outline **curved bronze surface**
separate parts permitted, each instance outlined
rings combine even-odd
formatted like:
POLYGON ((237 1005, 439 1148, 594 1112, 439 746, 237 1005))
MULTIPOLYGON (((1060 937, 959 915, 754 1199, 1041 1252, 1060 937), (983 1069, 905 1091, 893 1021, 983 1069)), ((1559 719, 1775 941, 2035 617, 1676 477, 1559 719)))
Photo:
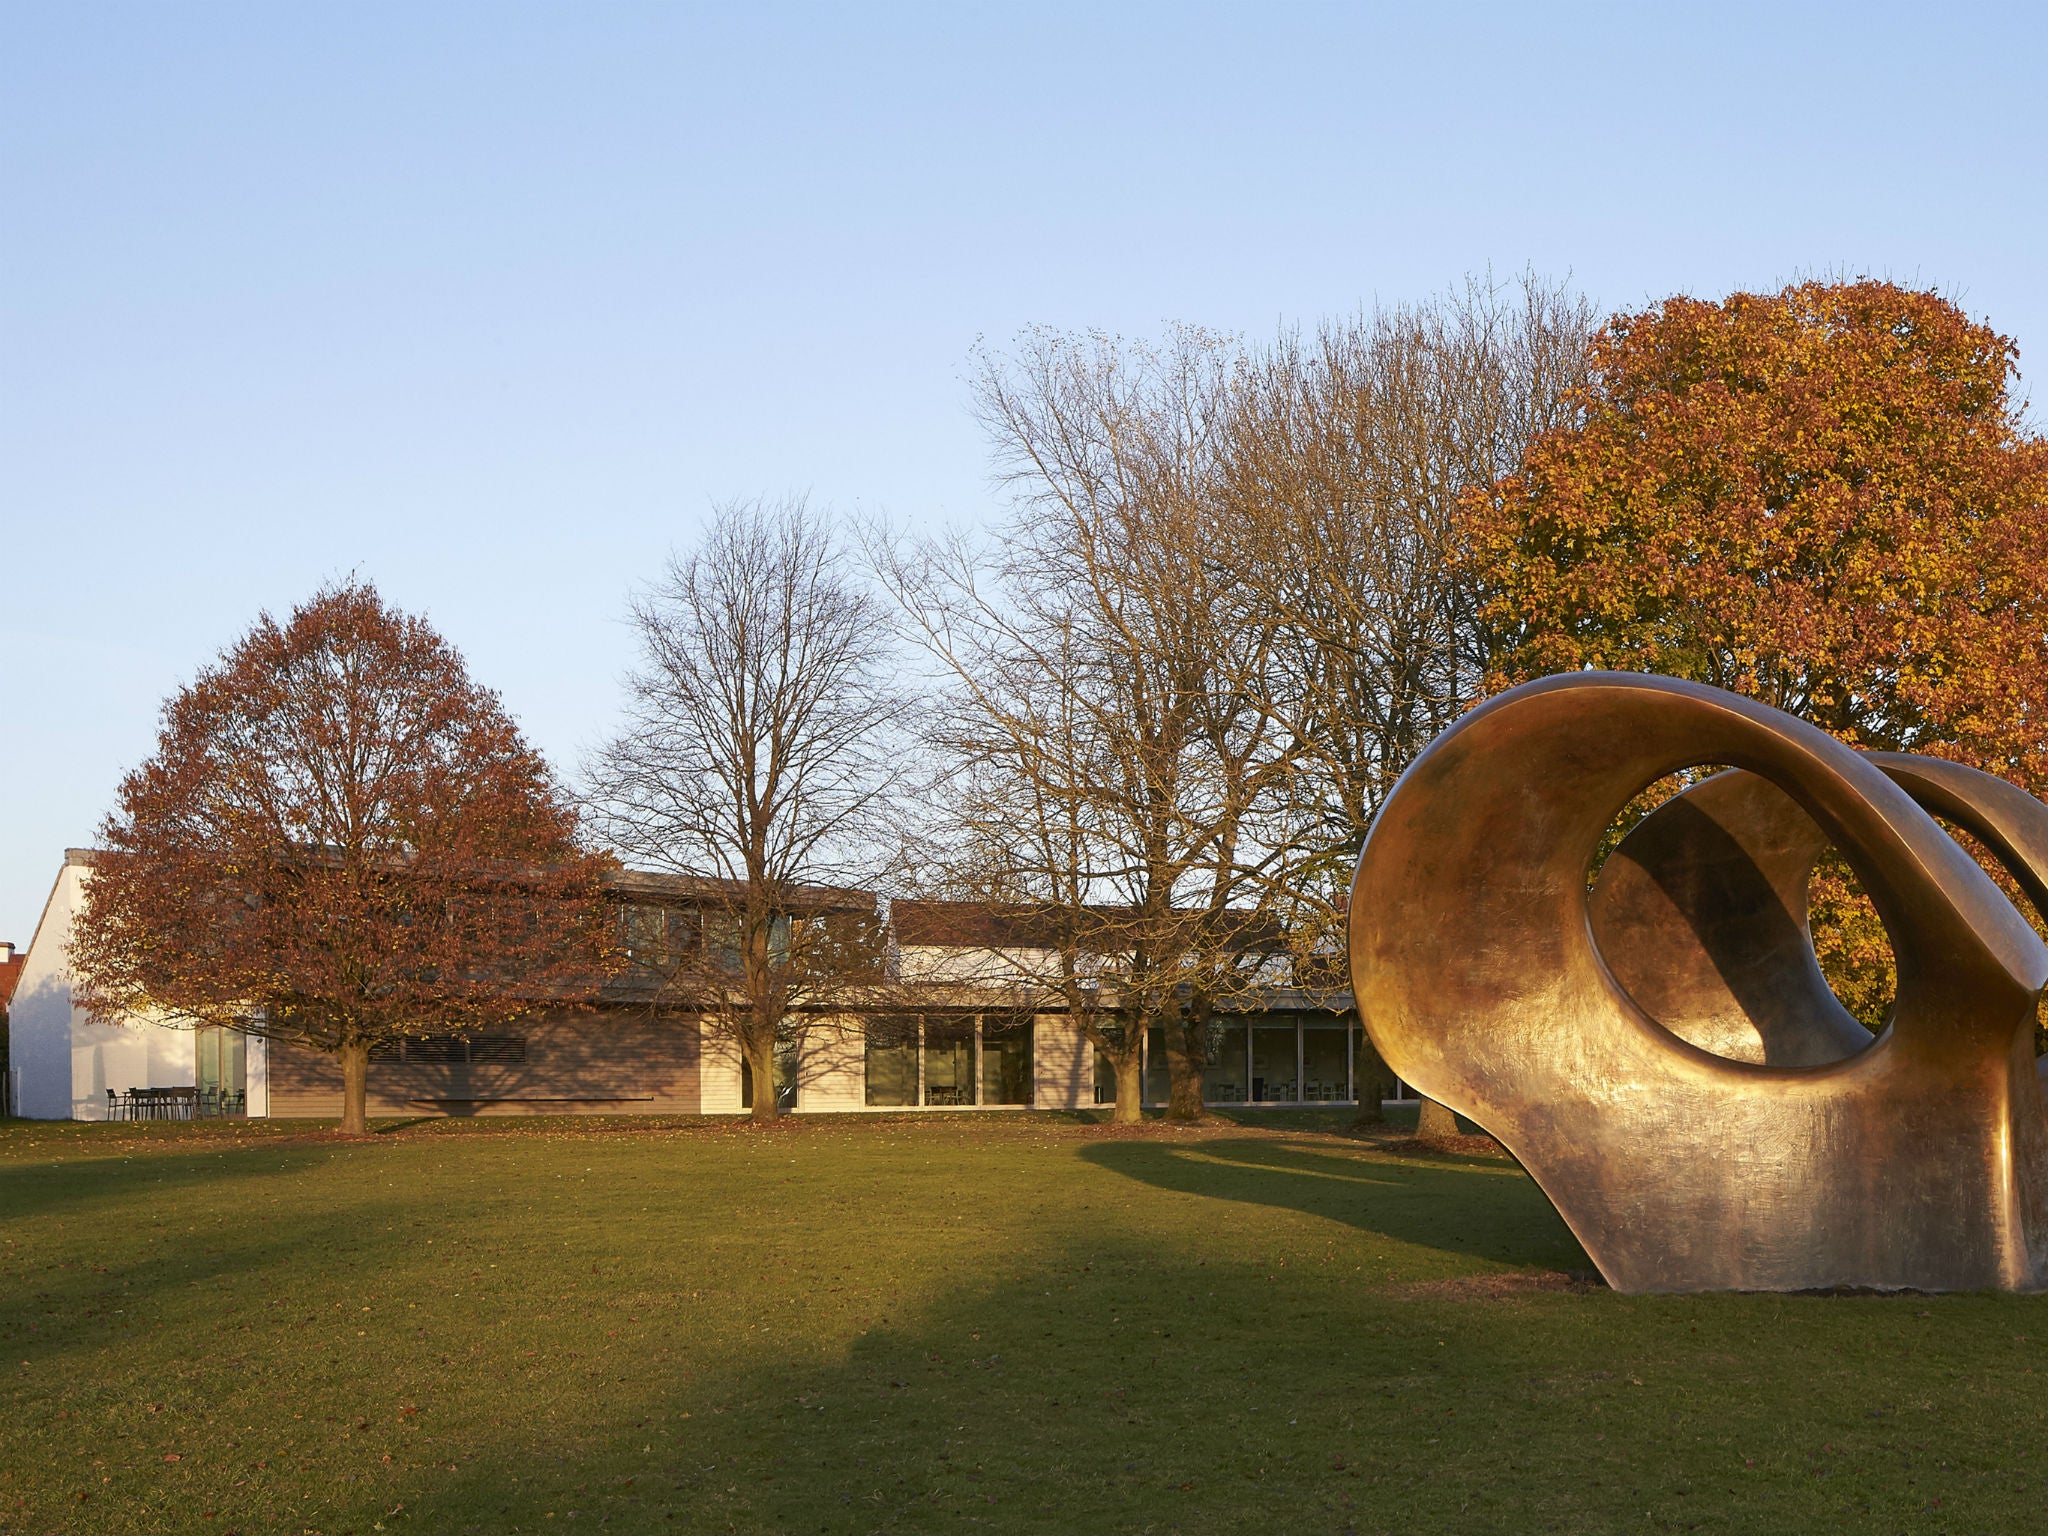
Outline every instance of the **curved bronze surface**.
POLYGON ((1841 1060, 1870 1045, 1873 1036, 1837 1000, 1821 972, 1809 934, 1807 888, 1813 864, 1828 847, 1827 837, 1790 796, 1756 774, 1733 769, 1694 786, 1647 815, 1605 861, 1592 895, 1591 920, 1596 943, 1613 977, 1648 1016, 1681 1038, 1720 1057, 1774 1066, 1805 1067, 1841 1060))
MULTIPOLYGON (((1810 943, 1806 887, 1813 862, 1827 846, 1826 836, 1794 801, 1765 778, 1732 769, 1692 787, 1647 815, 1606 861, 1594 890, 1590 914, 1597 944, 1614 977, 1650 1017, 1685 1040, 1726 1058, 1784 1066, 1818 1065, 1843 1058, 1870 1044, 1871 1034, 1840 1007, 1821 974, 1810 943)), ((1970 832, 2011 873, 2038 911, 2048 911, 2048 806, 2005 780, 1961 764, 1908 754, 1865 753, 1926 810, 1970 832)))
POLYGON ((2048 1135, 2031 1045, 2035 999, 2048 979, 2048 948, 1916 798, 1987 843, 2033 893, 2048 890, 2048 808, 1999 780, 1935 760, 1858 754, 1801 721, 1716 689, 1633 674, 1576 674, 1523 686, 1474 711, 1436 741, 1398 785, 1368 838, 1353 886, 1350 954, 1362 1017, 1383 1057, 1403 1078, 1486 1127, 1527 1166, 1612 1284, 1621 1290, 1784 1289, 1836 1286, 2033 1289, 2048 1283, 2048 1135), (1900 983, 1891 1025, 1875 1041, 1843 1011, 1821 979, 1806 929, 1805 873, 1828 841, 1846 854, 1892 935, 1900 983), (1672 771, 1707 763, 1735 765, 1648 816, 1609 860, 1590 899, 1586 875, 1606 827, 1637 790, 1672 771))

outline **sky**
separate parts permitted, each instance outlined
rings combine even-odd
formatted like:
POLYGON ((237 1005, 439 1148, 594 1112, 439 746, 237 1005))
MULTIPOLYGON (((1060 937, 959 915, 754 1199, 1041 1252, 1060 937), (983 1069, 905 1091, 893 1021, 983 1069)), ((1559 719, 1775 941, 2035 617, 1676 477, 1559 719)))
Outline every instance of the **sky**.
POLYGON ((89 844, 125 772, 150 754, 162 701, 250 625, 353 573, 438 625, 566 777, 612 725, 633 648, 625 602, 726 498, 804 492, 823 505, 927 524, 982 522, 1000 511, 964 382, 977 343, 998 349, 1031 324, 1147 335, 1176 320, 1248 335, 1431 295, 1473 274, 1567 277, 1606 311, 1862 272, 1936 289, 2048 356, 2047 11, 1970 5, 942 5, 267 3, 0 0, 0 940, 27 943, 66 847, 89 844))

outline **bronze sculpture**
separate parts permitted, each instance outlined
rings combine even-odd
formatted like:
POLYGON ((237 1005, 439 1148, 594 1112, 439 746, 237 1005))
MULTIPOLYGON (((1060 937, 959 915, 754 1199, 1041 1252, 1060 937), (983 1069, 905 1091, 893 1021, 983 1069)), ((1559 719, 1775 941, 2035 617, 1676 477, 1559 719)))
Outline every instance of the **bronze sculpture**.
POLYGON ((2048 808, 2008 783, 1955 764, 1894 754, 1860 754, 1800 720, 1718 689, 1637 674, 1580 673, 1524 685, 1467 714, 1420 757, 1389 798, 1361 854, 1351 900, 1351 962, 1362 1019, 1384 1059, 1406 1081, 1482 1125, 1524 1163, 1617 1290, 2048 1287, 2048 1131, 2033 1046, 2036 999, 2048 981, 2048 947, 1934 817, 1938 813, 1985 844, 2037 903, 2048 898, 2048 808), (1828 842, 1846 855, 1883 919, 1897 959, 1898 997, 1887 1027, 1875 1038, 1843 1010, 1820 975, 1807 928, 1806 876, 1828 842), (1672 771, 1729 764, 1644 819, 1587 884, 1604 831, 1635 793, 1672 771))

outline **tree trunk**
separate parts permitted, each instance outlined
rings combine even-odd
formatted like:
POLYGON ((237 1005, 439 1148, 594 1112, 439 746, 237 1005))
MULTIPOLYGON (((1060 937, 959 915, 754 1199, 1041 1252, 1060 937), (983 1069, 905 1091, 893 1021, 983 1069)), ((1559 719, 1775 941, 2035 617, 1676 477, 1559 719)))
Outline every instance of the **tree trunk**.
POLYGON ((1116 1080, 1116 1097, 1112 1123, 1121 1124, 1137 1124, 1142 1122, 1142 1054, 1134 1045, 1126 1054, 1110 1056, 1116 1080))
POLYGON ((1417 1129, 1417 1139, 1425 1141, 1444 1141, 1460 1135, 1455 1116, 1447 1107, 1427 1097, 1422 1097, 1417 1129))
POLYGON ((367 1135, 367 1070, 369 1059, 368 1041, 357 1040, 342 1044, 337 1051, 342 1070, 343 1083, 340 1131, 344 1134, 367 1135))
POLYGON ((752 1080, 751 1120, 756 1124, 770 1123, 780 1118, 780 1110, 774 1075, 774 1052, 772 1035, 766 1043, 750 1036, 742 1045, 752 1080))
POLYGON ((1166 1045, 1169 1069, 1169 1090, 1168 1119, 1177 1122, 1197 1122, 1203 1117, 1203 1064, 1188 1047, 1188 1037, 1198 1029, 1205 1029, 1206 1025, 1180 1021, 1169 1021, 1162 1032, 1166 1045))

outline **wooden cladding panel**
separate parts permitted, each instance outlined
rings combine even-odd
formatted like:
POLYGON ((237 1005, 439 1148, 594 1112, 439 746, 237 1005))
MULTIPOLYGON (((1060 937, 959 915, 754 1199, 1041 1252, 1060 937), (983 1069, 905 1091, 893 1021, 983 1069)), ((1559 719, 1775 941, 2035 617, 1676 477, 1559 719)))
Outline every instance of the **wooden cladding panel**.
MULTIPOLYGON (((374 1061, 368 1070, 368 1112, 378 1116, 437 1114, 696 1114, 701 1110, 701 1029, 697 1018, 630 1016, 536 1019, 515 1030, 527 1037, 524 1062, 442 1063, 374 1061)), ((274 1043, 269 1049, 270 1113, 273 1118, 337 1118, 341 1108, 341 1069, 334 1056, 274 1043)))
POLYGON ((1084 1031, 1063 1015, 1037 1015, 1035 1030, 1035 1105, 1043 1109, 1093 1107, 1094 1048, 1084 1031))

